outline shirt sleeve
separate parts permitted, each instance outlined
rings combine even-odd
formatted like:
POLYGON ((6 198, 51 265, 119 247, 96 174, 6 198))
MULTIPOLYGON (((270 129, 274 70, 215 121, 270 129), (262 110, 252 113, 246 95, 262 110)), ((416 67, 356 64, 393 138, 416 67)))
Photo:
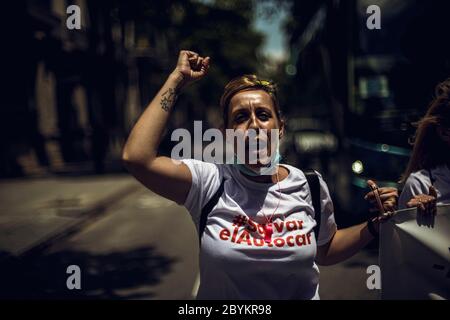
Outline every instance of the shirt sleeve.
POLYGON ((321 212, 321 223, 317 243, 318 246, 322 246, 329 242, 337 231, 337 227, 334 216, 334 208, 332 200, 326 183, 323 179, 321 175, 318 173, 320 185, 321 212))
POLYGON ((192 181, 188 195, 183 205, 189 211, 196 226, 198 226, 201 210, 212 197, 220 185, 220 173, 217 165, 193 159, 183 159, 182 162, 187 165, 191 173, 192 181))
POLYGON ((421 194, 428 194, 428 190, 431 183, 427 177, 428 181, 423 181, 426 179, 421 179, 418 173, 413 173, 407 179, 403 189, 399 198, 399 209, 403 209, 407 208, 406 204, 415 196, 421 194))

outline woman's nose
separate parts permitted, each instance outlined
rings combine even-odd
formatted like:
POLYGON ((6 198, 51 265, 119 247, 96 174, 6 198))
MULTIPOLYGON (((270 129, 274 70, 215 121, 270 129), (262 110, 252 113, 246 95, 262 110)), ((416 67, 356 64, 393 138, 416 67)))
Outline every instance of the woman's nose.
POLYGON ((250 118, 249 129, 252 129, 259 130, 260 127, 259 124, 258 120, 255 114, 252 114, 250 118))

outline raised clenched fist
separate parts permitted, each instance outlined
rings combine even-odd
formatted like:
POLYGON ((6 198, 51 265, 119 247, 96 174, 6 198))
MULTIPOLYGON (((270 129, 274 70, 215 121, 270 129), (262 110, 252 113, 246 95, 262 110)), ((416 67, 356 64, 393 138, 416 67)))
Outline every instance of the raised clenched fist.
POLYGON ((205 58, 200 56, 195 52, 192 51, 182 50, 179 54, 177 65, 174 71, 174 73, 178 75, 182 78, 182 82, 183 86, 203 78, 207 73, 210 66, 210 57, 205 58))

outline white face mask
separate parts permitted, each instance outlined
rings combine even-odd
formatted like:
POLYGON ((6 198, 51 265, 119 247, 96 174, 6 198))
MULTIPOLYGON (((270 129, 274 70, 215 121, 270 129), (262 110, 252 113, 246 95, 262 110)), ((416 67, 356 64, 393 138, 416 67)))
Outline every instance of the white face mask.
POLYGON ((243 173, 247 175, 254 176, 271 175, 275 173, 276 167, 280 162, 282 157, 281 156, 279 152, 278 147, 275 154, 275 155, 267 166, 264 166, 257 169, 251 169, 244 164, 239 159, 236 155, 236 153, 234 156, 235 162, 234 166, 235 164, 239 170, 243 173))

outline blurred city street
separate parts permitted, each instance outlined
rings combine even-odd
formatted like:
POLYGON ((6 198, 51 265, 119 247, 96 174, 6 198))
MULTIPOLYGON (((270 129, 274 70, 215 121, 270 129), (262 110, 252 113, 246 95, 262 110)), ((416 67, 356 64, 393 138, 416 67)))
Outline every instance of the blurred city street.
POLYGON ((64 298, 159 299, 187 299, 191 297, 196 274, 197 241, 190 218, 182 207, 155 195, 141 186, 132 177, 124 175, 110 175, 99 177, 85 177, 65 179, 48 179, 32 181, 5 181, 0 184, 0 197, 3 207, 0 219, 1 296, 5 298, 12 297, 64 298), (82 289, 70 291, 66 286, 66 270, 69 265, 78 265, 81 269, 82 289))
MULTIPOLYGON (((1 274, 0 297, 5 298, 59 298, 64 299, 81 298, 134 299, 191 299, 195 295, 198 265, 198 243, 194 227, 186 209, 147 190, 129 175, 106 175, 69 178, 49 178, 29 180, 5 180, 0 183, 0 198, 3 208, 0 215, 0 264, 1 274), (69 290, 65 284, 69 275, 66 271, 69 265, 78 265, 81 270, 81 290, 69 290)), ((344 263, 329 267, 321 267, 321 299, 378 299, 378 292, 366 289, 366 270, 369 265, 377 263, 377 252, 365 250, 344 263)))
MULTIPOLYGON (((231 129, 245 122, 232 124, 229 118, 231 99, 240 89, 221 101, 231 80, 244 75, 258 80, 248 88, 269 93, 282 132, 279 153, 283 162, 298 168, 317 170, 327 183, 333 202, 336 223, 340 229, 366 222, 370 216, 365 195, 368 191, 367 180, 374 180, 379 187, 394 187, 401 191, 411 163, 421 163, 410 156, 419 135, 416 127, 426 114, 437 85, 450 76, 450 47, 444 39, 448 38, 450 1, 355 0, 341 1, 311 0, 174 0, 170 1, 146 0, 21 0, 6 2, 4 22, 6 26, 2 74, 8 84, 1 97, 0 118, 0 299, 194 299, 198 288, 198 240, 194 225, 186 209, 149 191, 124 169, 123 161, 138 159, 147 165, 154 155, 172 156, 183 143, 190 152, 181 151, 183 159, 212 149, 206 146, 208 129, 231 129), (181 87, 170 80, 188 65, 192 70, 204 72, 200 57, 204 57, 206 75, 191 85, 183 79, 181 87), (69 290, 67 286, 71 265, 81 269, 81 289, 69 290), (184 49, 199 55, 180 69, 177 58, 184 49), (151 121, 165 118, 141 116, 158 109, 163 109, 171 114, 157 126, 151 121), (176 137, 177 128, 188 134, 192 143, 176 137), (127 151, 127 146, 133 146, 134 158, 127 151), (163 90, 165 83, 175 85, 163 90)), ((378 244, 373 242, 351 258, 334 266, 320 267, 320 298, 325 299, 380 299, 380 290, 367 289, 367 267, 378 264, 378 244)), ((163 184, 170 193, 175 185, 163 175, 148 181, 159 183, 150 189, 158 191, 163 184)), ((262 113, 258 129, 266 121, 262 113)))

